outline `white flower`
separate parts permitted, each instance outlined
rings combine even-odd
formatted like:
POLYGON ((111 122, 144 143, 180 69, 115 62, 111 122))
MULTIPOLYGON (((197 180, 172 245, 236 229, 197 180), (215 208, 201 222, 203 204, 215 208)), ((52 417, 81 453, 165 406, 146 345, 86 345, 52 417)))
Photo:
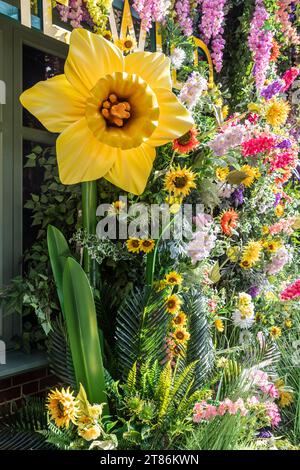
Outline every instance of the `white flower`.
POLYGON ((185 61, 186 55, 185 51, 181 48, 179 47, 175 47, 170 57, 172 66, 176 70, 180 69, 185 61))
POLYGON ((248 317, 242 316, 241 312, 238 310, 237 310, 233 313, 232 318, 233 322, 235 326, 240 328, 243 329, 247 329, 251 327, 254 322, 254 314, 248 317))
POLYGON ((193 72, 188 78, 186 82, 183 86, 178 97, 181 102, 189 109, 192 110, 196 105, 204 91, 206 91, 208 86, 207 80, 198 73, 200 72, 193 72))

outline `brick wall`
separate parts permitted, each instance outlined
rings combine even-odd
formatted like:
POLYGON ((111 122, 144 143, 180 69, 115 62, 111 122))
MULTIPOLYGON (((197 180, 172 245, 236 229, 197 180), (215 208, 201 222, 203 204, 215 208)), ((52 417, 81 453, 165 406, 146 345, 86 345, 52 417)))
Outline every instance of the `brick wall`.
POLYGON ((0 379, 0 412, 2 408, 13 410, 15 404, 18 408, 23 402, 25 397, 30 396, 45 396, 49 389, 58 384, 58 379, 50 373, 48 367, 45 367, 24 373, 18 374, 11 377, 0 379))

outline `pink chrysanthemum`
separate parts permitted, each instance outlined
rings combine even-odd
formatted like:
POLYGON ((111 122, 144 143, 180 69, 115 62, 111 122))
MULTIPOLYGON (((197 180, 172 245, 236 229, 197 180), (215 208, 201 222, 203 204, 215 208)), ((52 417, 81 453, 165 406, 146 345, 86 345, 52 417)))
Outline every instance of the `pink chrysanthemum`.
POLYGON ((288 286, 282 291, 280 295, 280 299, 284 301, 285 300, 292 300, 300 296, 300 280, 298 280, 288 286))

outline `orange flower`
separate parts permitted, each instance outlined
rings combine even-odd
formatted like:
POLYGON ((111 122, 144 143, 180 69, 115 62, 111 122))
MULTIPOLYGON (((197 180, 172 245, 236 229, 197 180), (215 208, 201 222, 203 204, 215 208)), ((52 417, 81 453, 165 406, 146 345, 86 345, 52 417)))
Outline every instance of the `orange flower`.
POLYGON ((224 234, 228 236, 232 236, 232 230, 237 227, 237 225, 238 215, 234 209, 230 209, 222 213, 222 215, 220 221, 221 228, 224 234))
POLYGON ((280 47, 278 43, 274 38, 273 40, 271 52, 270 61, 272 62, 276 62, 280 54, 280 47))
POLYGON ((179 153, 184 154, 185 154, 197 147, 199 145, 199 141, 197 139, 198 132, 196 128, 192 127, 194 128, 191 129, 185 134, 179 138, 173 141, 173 149, 178 151, 179 153))

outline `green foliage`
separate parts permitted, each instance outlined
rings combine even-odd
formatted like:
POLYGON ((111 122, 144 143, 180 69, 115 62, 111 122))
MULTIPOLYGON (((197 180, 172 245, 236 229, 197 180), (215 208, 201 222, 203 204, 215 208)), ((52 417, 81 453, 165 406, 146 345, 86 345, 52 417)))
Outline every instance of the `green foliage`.
POLYGON ((0 431, 0 450, 28 450, 51 449, 50 445, 45 443, 45 439, 38 433, 47 428, 47 415, 44 400, 37 398, 26 399, 25 406, 13 411, 1 412, 0 431))
POLYGON ((206 391, 198 392, 192 392, 193 387, 196 363, 190 364, 181 370, 176 366, 172 366, 169 361, 163 366, 156 360, 152 364, 148 361, 138 365, 134 363, 128 375, 127 382, 123 385, 114 384, 109 391, 110 397, 115 404, 119 418, 124 425, 118 432, 122 434, 121 445, 127 448, 131 446, 138 446, 145 449, 156 449, 158 445, 167 448, 172 448, 184 439, 185 433, 190 432, 192 427, 191 416, 195 401, 205 396, 206 391))
POLYGON ((105 387, 105 381, 101 349, 98 332, 98 328, 93 294, 87 277, 81 266, 73 258, 68 258, 65 264, 63 276, 63 293, 64 311, 75 373, 78 387, 81 382, 87 393, 88 398, 91 403, 101 403, 106 402, 105 387))
POLYGON ((194 372, 195 376, 194 389, 199 389, 203 384, 207 378, 211 370, 214 359, 214 350, 204 307, 204 299, 196 289, 191 289, 189 293, 184 295, 184 307, 189 316, 189 330, 191 334, 187 349, 187 363, 192 363, 197 361, 194 372))
POLYGON ((134 363, 140 364, 147 360, 152 361, 156 359, 160 360, 163 358, 164 346, 164 342, 167 331, 167 326, 169 322, 169 316, 166 312, 162 293, 152 292, 149 296, 146 289, 138 288, 134 288, 127 296, 124 300, 117 314, 116 341, 116 349, 120 374, 124 378, 126 378, 134 363))

